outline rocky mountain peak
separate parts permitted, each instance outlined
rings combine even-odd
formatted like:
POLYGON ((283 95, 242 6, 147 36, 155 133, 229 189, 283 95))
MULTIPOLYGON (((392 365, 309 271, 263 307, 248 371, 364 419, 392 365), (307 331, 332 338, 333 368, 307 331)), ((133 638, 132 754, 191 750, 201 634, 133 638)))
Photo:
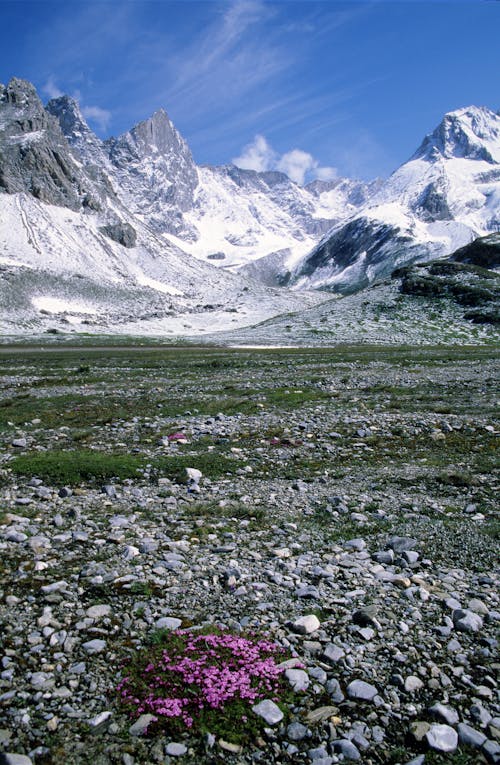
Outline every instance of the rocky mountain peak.
POLYGON ((57 98, 51 99, 46 106, 46 111, 58 120, 61 129, 68 142, 86 165, 96 165, 102 168, 106 164, 106 159, 102 141, 95 135, 88 125, 76 100, 68 95, 64 95, 57 98))
POLYGON ((485 107, 472 106, 447 113, 441 122, 431 134, 427 135, 412 159, 423 159, 434 161, 441 159, 460 158, 480 160, 493 164, 500 163, 500 116, 485 107))
POLYGON ((50 204, 79 209, 86 196, 86 181, 80 174, 67 142, 56 119, 44 109, 33 85, 25 80, 14 78, 0 90, 0 190, 9 193, 24 192, 50 204))
POLYGON ((0 86, 0 103, 7 104, 20 108, 27 108, 32 107, 43 108, 35 88, 29 81, 19 78, 13 77, 6 86, 0 86))
POLYGON ((45 107, 48 112, 57 118, 63 132, 69 141, 74 140, 82 134, 91 132, 81 112, 78 102, 73 98, 67 95, 65 95, 51 99, 45 107))

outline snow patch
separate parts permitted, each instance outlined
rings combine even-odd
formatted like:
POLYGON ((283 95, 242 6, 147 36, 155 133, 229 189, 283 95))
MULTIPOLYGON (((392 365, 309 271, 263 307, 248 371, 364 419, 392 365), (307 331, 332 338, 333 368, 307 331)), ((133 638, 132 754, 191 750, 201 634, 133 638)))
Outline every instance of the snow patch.
POLYGON ((63 299, 50 296, 39 296, 31 299, 31 303, 37 310, 52 313, 90 314, 95 315, 99 313, 98 309, 94 306, 90 304, 68 299, 63 299))

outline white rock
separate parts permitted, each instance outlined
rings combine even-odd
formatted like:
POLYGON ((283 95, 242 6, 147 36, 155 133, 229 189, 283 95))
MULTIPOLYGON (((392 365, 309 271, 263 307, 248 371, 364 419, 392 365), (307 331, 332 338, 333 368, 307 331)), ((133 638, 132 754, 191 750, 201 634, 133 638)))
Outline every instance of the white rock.
POLYGON ((140 552, 138 548, 132 545, 127 545, 123 553, 123 558, 126 560, 130 560, 140 555, 140 552))
POLYGON ((252 711, 265 720, 268 725, 275 725, 283 719, 283 713, 273 701, 269 699, 265 699, 258 704, 252 707, 252 711))
POLYGON ((167 744, 165 750, 166 754, 170 756, 184 756, 187 752, 187 748, 184 744, 175 742, 171 742, 167 744))
POLYGON ((86 612, 87 616, 93 619, 97 619, 109 616, 112 612, 112 606, 105 604, 100 604, 89 607, 86 612))
POLYGON ((147 731, 148 726, 157 719, 155 715, 149 714, 142 714, 138 719, 129 729, 130 735, 135 736, 139 736, 144 735, 147 731))
POLYGON ((156 629, 175 630, 179 629, 182 624, 182 620, 174 617, 160 617, 155 624, 156 629))
POLYGON ((92 718, 92 719, 88 720, 88 724, 93 728, 97 728, 109 719, 112 715, 112 711, 104 711, 92 718))
POLYGON ((454 752, 458 745, 458 734, 453 728, 445 724, 432 724, 430 730, 426 733, 426 737, 428 744, 431 748, 441 752, 454 752))
POLYGON ((424 684, 421 679, 413 675, 409 675, 405 680, 404 688, 407 692, 411 692, 419 690, 423 687, 424 684))
POLYGON ((292 625, 292 630, 299 634, 309 634, 319 629, 320 627, 320 622, 318 618, 313 614, 309 614, 301 617, 294 621, 292 625))
POLYGON ((194 468, 186 468, 186 473, 189 481, 197 485, 202 477, 203 473, 199 470, 194 468))
POLYGON ((302 691, 306 690, 310 682, 309 677, 305 671, 301 669, 287 669, 285 672, 285 676, 294 691, 302 691))

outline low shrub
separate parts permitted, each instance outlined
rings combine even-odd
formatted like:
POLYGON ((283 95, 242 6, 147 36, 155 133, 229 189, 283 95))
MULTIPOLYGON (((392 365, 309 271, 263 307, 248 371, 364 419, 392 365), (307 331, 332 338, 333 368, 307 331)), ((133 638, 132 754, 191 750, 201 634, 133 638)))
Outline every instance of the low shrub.
POLYGON ((198 733, 210 732, 237 743, 254 738, 267 723, 252 711, 252 706, 264 699, 270 699, 286 710, 286 704, 291 698, 290 686, 283 676, 284 668, 278 665, 286 658, 285 649, 267 639, 233 634, 212 628, 201 631, 177 630, 170 632, 162 631, 159 639, 130 659, 123 671, 123 677, 117 687, 120 702, 133 719, 145 714, 153 715, 151 730, 165 729, 174 734, 189 729, 198 733))

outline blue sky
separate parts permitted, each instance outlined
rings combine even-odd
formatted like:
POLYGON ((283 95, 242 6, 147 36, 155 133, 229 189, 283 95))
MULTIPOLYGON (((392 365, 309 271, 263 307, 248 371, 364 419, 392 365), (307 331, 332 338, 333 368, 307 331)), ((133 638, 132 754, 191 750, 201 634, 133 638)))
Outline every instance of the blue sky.
POLYGON ((92 128, 102 137, 122 133, 163 106, 189 144, 198 163, 224 164, 236 159, 240 164, 257 169, 276 168, 286 170, 298 181, 337 174, 369 179, 387 175, 412 154, 426 134, 436 126, 446 111, 473 104, 500 109, 500 0, 346 0, 300 1, 234 0, 227 2, 184 0, 101 0, 97 2, 28 0, 0 0, 0 25, 4 31, 0 51, 0 82, 17 75, 33 81, 43 99, 65 92, 77 97, 92 128))

